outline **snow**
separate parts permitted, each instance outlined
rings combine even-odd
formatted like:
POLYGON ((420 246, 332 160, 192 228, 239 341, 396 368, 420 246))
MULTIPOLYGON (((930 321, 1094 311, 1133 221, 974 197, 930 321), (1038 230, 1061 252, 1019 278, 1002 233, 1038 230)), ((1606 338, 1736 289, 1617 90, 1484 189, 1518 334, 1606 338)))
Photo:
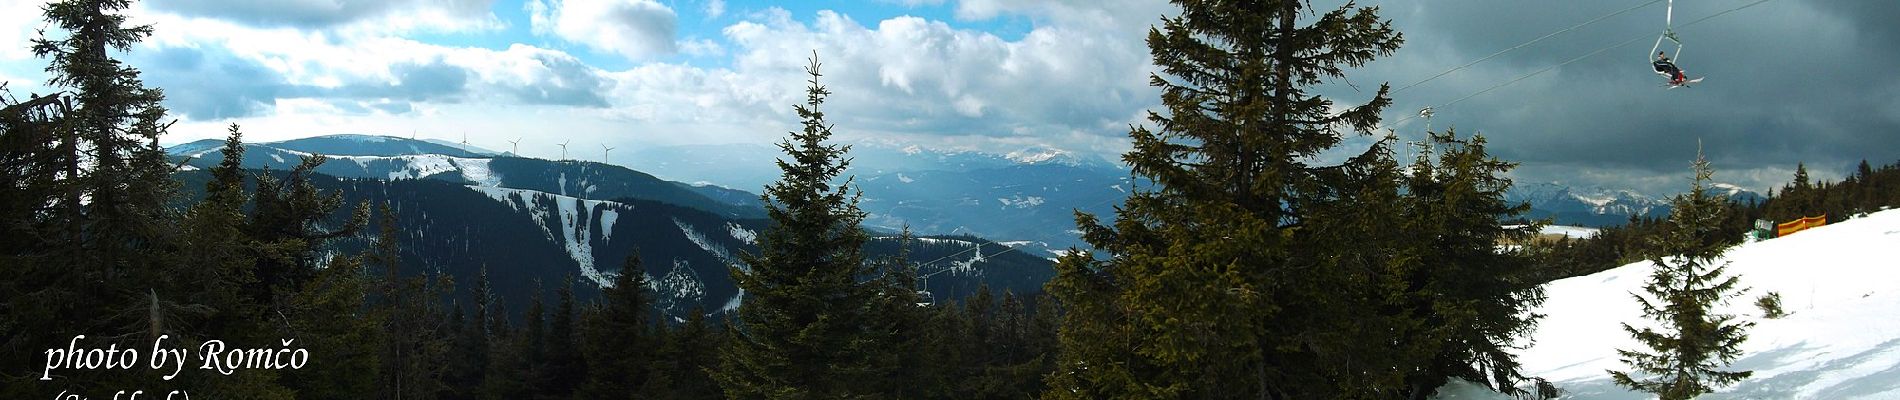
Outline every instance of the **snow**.
MULTIPOLYGON (((1706 397, 1713 398, 1831 399, 1900 399, 1900 317, 1900 270, 1894 261, 1900 254, 1900 210, 1892 210, 1805 231, 1799 235, 1740 245, 1727 252, 1728 273, 1739 276, 1739 286, 1750 289, 1717 310, 1738 316, 1739 320, 1756 323, 1742 347, 1745 353, 1731 364, 1734 369, 1755 371, 1753 376, 1706 397), (1778 319, 1763 319, 1753 300, 1769 292, 1778 292, 1789 315, 1778 319)), ((1525 373, 1551 381, 1573 398, 1612 399, 1650 398, 1612 384, 1606 370, 1626 370, 1615 350, 1640 348, 1618 323, 1647 324, 1630 293, 1638 293, 1654 264, 1638 262, 1592 275, 1561 280, 1547 284, 1548 301, 1536 312, 1545 314, 1534 336, 1534 345, 1521 352, 1525 373)), ((1446 385, 1440 399, 1504 399, 1501 395, 1458 385, 1446 385)))
MULTIPOLYGON (((488 159, 458 158, 436 154, 419 154, 415 155, 381 156, 325 155, 331 160, 349 160, 368 170, 377 162, 393 163, 397 166, 387 171, 387 180, 418 179, 441 173, 452 171, 460 171, 465 179, 482 183, 485 186, 499 186, 499 178, 488 169, 488 159), (480 169, 472 172, 468 169, 480 169)), ((286 150, 281 151, 306 157, 313 154, 286 150)))
POLYGON ((459 168, 464 179, 475 183, 479 186, 500 187, 501 178, 493 172, 489 165, 492 159, 484 158, 451 158, 455 165, 459 168))
POLYGON ((617 208, 625 205, 607 201, 582 199, 528 190, 481 186, 466 186, 515 209, 527 211, 549 240, 559 242, 578 266, 582 276, 591 280, 602 287, 611 287, 611 277, 596 268, 591 237, 594 229, 600 229, 603 244, 617 221, 617 208), (552 218, 559 218, 559 236, 547 228, 553 222, 552 218), (602 210, 602 217, 597 221, 588 221, 594 210, 602 210))
POLYGON ((756 244, 757 234, 756 232, 746 229, 736 224, 729 221, 726 225, 729 235, 735 239, 750 244, 756 244))
POLYGON ((897 175, 898 180, 903 183, 910 183, 914 182, 914 179, 908 177, 901 173, 897 175))
POLYGON ((390 172, 389 180, 404 179, 417 179, 444 172, 456 170, 455 165, 450 161, 448 156, 432 154, 408 155, 396 157, 401 159, 407 163, 406 167, 390 172))
POLYGON ((330 135, 330 137, 342 139, 360 143, 380 143, 386 141, 389 137, 373 135, 349 134, 338 134, 334 135, 330 135))
POLYGON ((736 266, 742 270, 749 270, 748 266, 736 257, 727 249, 710 239, 692 226, 674 217, 673 221, 687 239, 705 251, 712 254, 727 265, 736 266))
POLYGON ((282 163, 286 161, 281 157, 281 155, 274 153, 273 153, 269 155, 273 160, 279 163, 282 163))
POLYGON ((1005 154, 1005 158, 1023 164, 1036 164, 1052 160, 1064 156, 1066 152, 1055 149, 1043 148, 1041 149, 1028 149, 1016 151, 1005 154))
POLYGON ((1013 195, 1009 198, 998 198, 997 201, 1002 204, 1004 208, 1017 208, 1019 209, 1032 207, 1043 204, 1045 202, 1043 198, 1038 196, 1027 196, 1013 195))
POLYGON ((946 244, 958 246, 975 246, 975 243, 970 241, 957 239, 929 238, 931 237, 917 237, 910 239, 916 242, 937 245, 941 245, 946 244))
POLYGON ((981 246, 974 246, 971 251, 972 255, 968 260, 952 261, 946 269, 953 275, 963 276, 981 274, 981 271, 976 268, 976 264, 987 260, 982 251, 981 246))
POLYGON ((740 289, 738 293, 733 296, 728 302, 721 307, 721 311, 731 312, 737 310, 743 301, 745 293, 743 289, 740 289))
POLYGON ((677 299, 697 299, 704 295, 705 288, 703 281, 685 260, 674 260, 673 267, 660 281, 668 284, 660 285, 673 291, 668 294, 677 299))
POLYGON ((602 208, 599 220, 599 225, 601 228, 601 240, 604 244, 610 241, 613 228, 617 222, 618 216, 618 211, 613 208, 602 208))
POLYGON ((1727 197, 1731 197, 1736 196, 1742 193, 1753 193, 1752 191, 1738 185, 1726 183, 1711 183, 1712 193, 1718 193, 1722 196, 1727 197))
MULTIPOLYGON (((1539 235, 1561 235, 1571 238, 1580 239, 1593 237, 1599 233, 1599 228, 1559 225, 1545 225, 1539 231, 1539 235)), ((1506 225, 1505 228, 1510 229, 1520 228, 1524 225, 1506 225)))

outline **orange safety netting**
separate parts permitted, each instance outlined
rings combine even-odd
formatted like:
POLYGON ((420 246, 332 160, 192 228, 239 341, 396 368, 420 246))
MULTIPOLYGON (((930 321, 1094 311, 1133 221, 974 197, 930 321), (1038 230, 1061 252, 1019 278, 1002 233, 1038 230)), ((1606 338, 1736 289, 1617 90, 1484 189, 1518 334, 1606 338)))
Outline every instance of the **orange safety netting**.
POLYGON ((1776 225, 1776 237, 1785 236, 1803 230, 1826 225, 1827 221, 1826 215, 1812 217, 1808 217, 1776 225))

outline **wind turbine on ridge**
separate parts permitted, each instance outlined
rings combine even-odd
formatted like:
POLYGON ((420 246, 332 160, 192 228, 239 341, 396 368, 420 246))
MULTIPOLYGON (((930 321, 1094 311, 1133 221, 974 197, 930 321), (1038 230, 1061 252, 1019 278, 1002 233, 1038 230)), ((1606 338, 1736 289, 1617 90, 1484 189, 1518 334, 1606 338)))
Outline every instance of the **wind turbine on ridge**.
POLYGON ((608 161, 608 153, 615 147, 609 147, 604 144, 601 144, 603 151, 603 156, 602 163, 607 165, 608 161))
POLYGON ((569 143, 571 143, 571 139, 557 145, 561 147, 561 160, 566 160, 566 154, 569 143))
POLYGON ((517 156, 519 156, 518 150, 518 146, 519 142, 523 138, 519 137, 516 139, 508 141, 511 145, 511 150, 510 154, 517 156))

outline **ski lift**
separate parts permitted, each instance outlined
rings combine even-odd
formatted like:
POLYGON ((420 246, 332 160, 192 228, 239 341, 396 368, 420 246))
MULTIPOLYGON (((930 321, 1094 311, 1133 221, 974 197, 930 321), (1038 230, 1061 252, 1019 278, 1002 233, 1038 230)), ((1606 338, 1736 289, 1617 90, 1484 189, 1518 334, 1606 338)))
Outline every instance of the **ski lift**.
POLYGON ((1683 70, 1677 64, 1682 58, 1683 43, 1673 30, 1673 0, 1668 0, 1666 4, 1665 23, 1665 28, 1656 40, 1647 56, 1652 63, 1653 70, 1658 74, 1670 78, 1669 84, 1670 88, 1684 86, 1689 83, 1699 82, 1701 78, 1688 78, 1683 70), (1677 45, 1672 57, 1661 53, 1661 46, 1664 40, 1667 40, 1677 45))
POLYGON ((920 290, 916 291, 918 298, 918 302, 915 304, 919 307, 928 307, 935 304, 935 300, 933 294, 927 290, 920 290))
POLYGON ((917 299, 917 307, 927 307, 935 305, 935 300, 934 296, 928 289, 928 285, 927 281, 930 275, 934 275, 934 273, 919 276, 917 282, 917 290, 915 291, 917 299))

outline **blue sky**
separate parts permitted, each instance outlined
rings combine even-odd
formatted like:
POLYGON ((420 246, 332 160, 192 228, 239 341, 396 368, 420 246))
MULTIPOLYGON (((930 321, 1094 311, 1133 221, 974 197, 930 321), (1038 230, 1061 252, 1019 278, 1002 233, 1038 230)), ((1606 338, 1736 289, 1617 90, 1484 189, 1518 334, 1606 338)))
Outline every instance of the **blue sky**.
MULTIPOLYGON (((1162 0, 896 0, 779 2, 746 0, 140 0, 128 12, 135 22, 155 24, 157 33, 123 57, 165 91, 177 123, 167 143, 219 137, 228 123, 242 123, 250 140, 267 141, 333 133, 412 134, 497 148, 518 137, 525 155, 552 157, 556 142, 597 143, 626 148, 683 144, 771 142, 796 125, 791 106, 802 101, 804 63, 815 51, 825 66, 829 116, 842 140, 1005 152, 1043 146, 1112 160, 1128 148, 1125 133, 1159 103, 1143 38, 1149 26, 1174 8, 1162 0)), ((1864 157, 1880 164, 1900 158, 1900 80, 1890 71, 1900 60, 1900 1, 1676 0, 1678 22, 1748 7, 1677 31, 1688 43, 1681 66, 1708 80, 1693 89, 1664 90, 1646 63, 1648 39, 1662 28, 1660 1, 1624 0, 1573 2, 1365 0, 1406 35, 1402 50, 1314 89, 1342 104, 1361 104, 1380 81, 1403 86, 1526 41, 1603 15, 1600 21, 1397 93, 1385 119, 1401 138, 1419 140, 1425 120, 1400 121, 1425 106, 1441 106, 1431 127, 1487 134, 1495 154, 1520 163, 1519 180, 1673 193, 1687 187, 1688 165, 1699 143, 1716 165, 1718 178, 1760 191, 1789 179, 1797 162, 1831 180, 1864 157)), ((40 23, 37 0, 0 0, 0 77, 16 95, 44 91, 44 63, 25 50, 40 23)), ((1372 142, 1374 135, 1348 139, 1348 147, 1372 142)), ((615 161, 639 169, 639 159, 615 161)), ((1314 1, 1324 9, 1340 1, 1314 1)))

